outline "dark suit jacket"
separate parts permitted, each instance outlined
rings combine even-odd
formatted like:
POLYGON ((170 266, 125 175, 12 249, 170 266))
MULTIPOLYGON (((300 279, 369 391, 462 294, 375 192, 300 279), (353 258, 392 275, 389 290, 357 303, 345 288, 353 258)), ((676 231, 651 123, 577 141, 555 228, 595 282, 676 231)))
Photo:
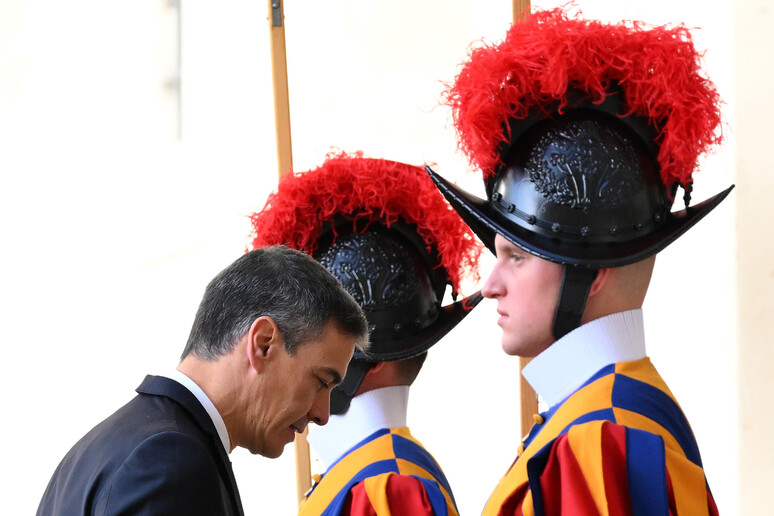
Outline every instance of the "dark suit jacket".
POLYGON ((242 515, 243 511, 231 464, 209 416, 194 395, 179 383, 163 377, 147 376, 137 390, 138 396, 94 428, 71 449, 57 468, 44 494, 38 509, 37 515, 242 515))

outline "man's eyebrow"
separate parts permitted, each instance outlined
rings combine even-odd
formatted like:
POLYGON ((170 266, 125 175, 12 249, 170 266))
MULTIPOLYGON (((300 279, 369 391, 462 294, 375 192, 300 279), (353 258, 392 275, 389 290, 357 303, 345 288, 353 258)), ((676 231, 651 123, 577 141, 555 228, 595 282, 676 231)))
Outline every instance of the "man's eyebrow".
POLYGON ((341 383, 342 379, 339 373, 335 369, 328 367, 322 367, 322 372, 331 376, 332 378, 331 384, 332 383, 337 385, 341 383))

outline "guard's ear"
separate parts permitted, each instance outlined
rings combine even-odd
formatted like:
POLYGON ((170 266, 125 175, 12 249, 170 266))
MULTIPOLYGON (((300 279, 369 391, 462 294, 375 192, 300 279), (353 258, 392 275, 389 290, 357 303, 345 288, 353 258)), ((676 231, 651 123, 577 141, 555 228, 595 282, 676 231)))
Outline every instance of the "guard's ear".
POLYGON ((380 371, 384 366, 386 362, 375 362, 369 369, 366 374, 366 376, 372 375, 380 371))
POLYGON ((246 342, 245 351, 250 367, 257 372, 261 372, 265 366, 275 358, 281 347, 284 347, 284 342, 278 327, 271 317, 266 316, 262 316, 254 320, 246 335, 246 342))
POLYGON ((590 287, 588 296, 590 297, 598 293, 604 286, 607 282, 610 275, 611 269, 607 268, 603 269, 599 269, 590 287))

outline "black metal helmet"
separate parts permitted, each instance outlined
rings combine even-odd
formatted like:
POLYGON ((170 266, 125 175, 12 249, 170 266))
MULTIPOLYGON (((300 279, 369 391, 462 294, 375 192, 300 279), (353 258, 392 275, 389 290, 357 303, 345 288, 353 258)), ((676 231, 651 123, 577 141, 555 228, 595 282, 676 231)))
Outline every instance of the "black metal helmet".
POLYGON ((525 22, 514 24, 503 44, 475 51, 448 93, 461 143, 472 161, 483 169, 487 199, 480 199, 460 189, 428 169, 441 192, 491 251, 496 233, 529 252, 565 266, 565 277, 554 327, 556 339, 578 326, 596 269, 629 265, 661 251, 726 198, 732 187, 701 203, 689 207, 693 173, 698 155, 721 138, 716 132, 720 119, 717 94, 709 81, 699 75, 698 58, 685 28, 645 28, 636 24, 605 25, 599 22, 571 19, 560 9, 532 14, 525 22), (674 214, 671 210, 678 186, 683 186, 686 208, 674 214))
POLYGON ((408 359, 424 353, 460 322, 481 299, 480 293, 442 307, 445 291, 450 284, 455 298, 461 275, 475 272, 481 248, 460 218, 448 205, 421 168, 390 161, 340 155, 328 158, 322 166, 309 172, 284 177, 262 211, 252 215, 255 234, 254 247, 272 244, 285 244, 308 252, 338 278, 363 309, 369 322, 369 348, 367 354, 356 350, 343 382, 331 393, 331 414, 344 413, 367 372, 375 362, 408 359))
POLYGON ((431 176, 455 209, 492 252, 495 234, 500 234, 518 246, 538 256, 561 264, 593 269, 623 266, 639 261, 662 250, 707 214, 727 196, 733 186, 703 202, 676 212, 671 211, 677 184, 668 189, 661 178, 652 139, 642 139, 651 132, 645 120, 631 116, 624 119, 615 114, 623 111, 619 104, 620 96, 610 96, 601 104, 586 103, 564 108, 562 115, 527 121, 512 121, 513 130, 520 130, 518 136, 504 152, 503 163, 485 182, 487 199, 480 199, 463 191, 430 170, 431 176))

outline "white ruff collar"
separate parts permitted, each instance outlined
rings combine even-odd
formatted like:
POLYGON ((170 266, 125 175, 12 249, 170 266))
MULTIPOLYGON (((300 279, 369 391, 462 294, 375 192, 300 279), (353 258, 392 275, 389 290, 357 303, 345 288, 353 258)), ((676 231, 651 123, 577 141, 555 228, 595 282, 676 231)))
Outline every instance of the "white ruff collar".
POLYGON ((308 439, 326 469, 351 448, 379 429, 405 427, 409 392, 409 386, 394 386, 372 390, 354 397, 347 412, 342 415, 331 415, 326 426, 310 426, 308 439))
POLYGON ((620 362, 639 360, 646 357, 642 309, 636 309, 614 314, 594 320, 572 331, 554 343, 530 362, 522 371, 523 376, 551 408, 564 400, 599 370, 608 365, 620 362))

